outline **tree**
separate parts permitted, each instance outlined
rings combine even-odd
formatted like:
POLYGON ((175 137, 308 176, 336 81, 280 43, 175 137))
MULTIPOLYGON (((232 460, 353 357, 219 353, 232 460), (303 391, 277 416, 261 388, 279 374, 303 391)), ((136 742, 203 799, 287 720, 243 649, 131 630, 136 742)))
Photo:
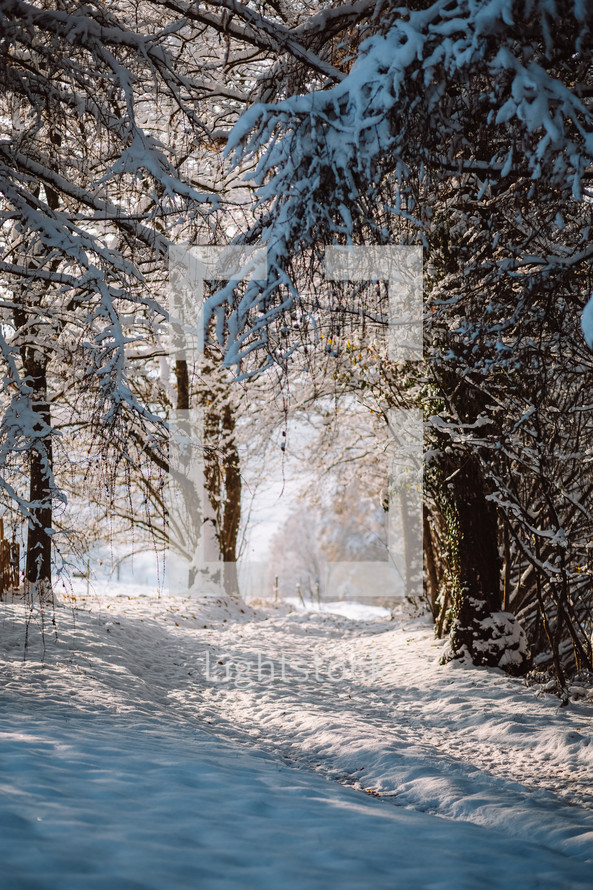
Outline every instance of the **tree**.
MULTIPOLYGON (((339 80, 344 73, 326 60, 326 49, 358 22, 372 15, 375 3, 362 0, 343 8, 271 6, 268 18, 256 7, 230 0, 218 0, 199 6, 176 0, 94 2, 78 5, 55 0, 6 0, 0 6, 0 81, 6 134, 0 143, 0 190, 3 196, 1 241, 4 294, 2 350, 4 358, 2 448, 3 494, 29 522, 28 584, 50 588, 54 501, 62 496, 55 475, 56 413, 74 411, 69 427, 92 421, 93 439, 135 472, 143 458, 128 460, 129 440, 161 469, 166 464, 161 427, 166 417, 136 396, 125 359, 131 344, 151 343, 156 325, 167 316, 163 296, 169 245, 177 240, 210 240, 218 229, 219 208, 235 209, 232 196, 220 199, 227 186, 219 154, 229 128, 253 96, 293 89, 294 82, 339 80), (29 460, 30 490, 9 479, 11 460, 17 473, 23 459, 29 460)), ((246 195, 238 195, 238 213, 246 195)))
POLYGON ((577 412, 581 429, 590 427, 589 412, 578 395, 590 380, 590 362, 578 338, 577 321, 589 288, 590 167, 593 160, 589 4, 573 3, 563 13, 560 28, 557 9, 541 2, 438 2, 391 9, 381 20, 380 32, 363 43, 353 69, 337 86, 251 109, 236 126, 229 144, 241 162, 258 158, 255 179, 264 213, 251 235, 270 244, 270 274, 266 285, 234 305, 230 288, 220 293, 212 307, 228 315, 228 328, 235 333, 228 360, 240 360, 277 322, 298 301, 292 257, 331 242, 422 242, 427 262, 427 367, 421 387, 432 386, 435 493, 432 503, 452 536, 447 571, 453 590, 442 622, 451 624, 453 655, 467 650, 476 663, 494 663, 520 670, 528 663, 520 629, 501 614, 505 590, 528 560, 537 593, 539 612, 561 681, 560 647, 567 632, 576 656, 572 666, 591 664, 587 640, 591 614, 589 577, 578 609, 572 605, 575 592, 584 589, 576 571, 584 564, 582 528, 591 529, 590 490, 585 482, 575 503, 575 462, 586 477, 587 450, 569 454, 557 435, 577 412), (507 485, 504 475, 509 458, 527 474, 529 481, 507 485), (545 432, 555 411, 563 415, 551 444, 545 432), (570 491, 553 475, 560 467, 571 483, 570 491), (570 548, 566 547, 568 518, 576 525, 570 548), (563 382, 570 379, 570 399, 560 398, 563 382), (546 358, 552 359, 550 374, 542 375, 546 358))
POLYGON ((5 410, 1 433, 5 461, 16 451, 30 456, 30 491, 26 494, 4 482, 4 494, 15 501, 29 524, 26 577, 29 586, 51 596, 52 503, 60 493, 54 477, 54 429, 50 408, 62 386, 72 402, 74 390, 94 400, 94 410, 84 409, 97 434, 118 443, 125 456, 126 428, 139 425, 148 439, 161 420, 135 398, 127 382, 126 348, 143 324, 149 326, 165 312, 145 285, 167 252, 167 235, 181 211, 202 216, 213 200, 178 171, 185 145, 162 146, 144 109, 159 89, 163 93, 161 107, 184 117, 189 132, 184 141, 209 138, 196 111, 197 94, 188 100, 193 74, 187 67, 183 39, 173 40, 155 19, 153 6, 137 18, 134 3, 113 8, 97 3, 77 9, 68 4, 2 3, 2 70, 3 115, 12 121, 12 131, 0 144, 3 251, 1 270, 5 278, 2 349, 5 368, 3 383, 5 410))

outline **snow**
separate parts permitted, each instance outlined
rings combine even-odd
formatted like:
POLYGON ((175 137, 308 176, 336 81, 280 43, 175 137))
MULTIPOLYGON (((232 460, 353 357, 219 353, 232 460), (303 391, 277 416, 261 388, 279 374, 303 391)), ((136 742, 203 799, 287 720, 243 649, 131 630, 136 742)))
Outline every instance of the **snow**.
POLYGON ((3 888, 278 888, 366 888, 591 887, 593 876, 593 745, 591 741, 592 694, 561 708, 557 699, 493 669, 477 669, 459 662, 438 666, 441 650, 426 619, 348 602, 295 611, 289 603, 259 609, 222 598, 168 598, 121 584, 86 594, 83 582, 54 615, 30 614, 25 661, 26 609, 19 603, 0 605, 0 732, 1 746, 0 850, 3 888))
POLYGON ((590 349, 593 349, 593 297, 591 297, 586 304, 581 317, 581 326, 585 340, 590 349))
POLYGON ((351 602, 346 600, 317 602, 293 597, 284 598, 285 603, 289 604, 295 611, 331 613, 355 620, 363 620, 377 618, 389 618, 391 613, 389 609, 379 606, 372 605, 367 603, 351 602))
MULTIPOLYGON (((255 185, 261 219, 251 233, 267 243, 270 274, 266 288, 251 288, 237 306, 228 287, 211 296, 211 309, 227 304, 232 344, 226 355, 230 364, 249 354, 249 327, 254 311, 260 312, 257 339, 266 338, 266 326, 297 301, 297 281, 291 295, 285 258, 305 251, 322 241, 356 242, 358 225, 368 223, 367 207, 382 207, 385 214, 399 217, 421 236, 426 216, 415 206, 418 198, 417 176, 425 180, 420 191, 459 174, 453 157, 468 174, 483 171, 484 178, 476 200, 486 198, 492 183, 513 175, 524 183, 539 179, 566 198, 582 201, 593 153, 593 114, 590 106, 581 98, 578 78, 554 65, 557 52, 574 61, 591 35, 583 0, 558 5, 545 0, 521 4, 508 0, 436 0, 417 9, 403 8, 376 33, 362 41, 348 74, 334 85, 249 108, 236 122, 227 144, 227 154, 255 185), (478 114, 485 132, 492 132, 493 156, 484 159, 468 137, 478 114), (468 97, 465 111, 443 100, 462 91, 468 97), (282 307, 274 290, 280 281, 288 286, 289 295, 282 307), (396 200, 386 204, 380 183, 389 183, 396 200), (439 133, 438 144, 428 146, 423 138, 428 129, 439 133)), ((497 260, 498 272, 505 273, 508 260, 497 260)))

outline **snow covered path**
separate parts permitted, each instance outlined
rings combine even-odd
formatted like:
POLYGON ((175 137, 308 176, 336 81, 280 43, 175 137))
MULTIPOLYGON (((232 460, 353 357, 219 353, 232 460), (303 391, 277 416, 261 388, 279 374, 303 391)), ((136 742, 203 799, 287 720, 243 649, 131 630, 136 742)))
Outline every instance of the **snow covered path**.
POLYGON ((66 890, 105 888, 217 888, 266 890, 316 888, 458 888, 493 887, 590 888, 586 867, 557 854, 463 823, 455 823, 389 806, 311 774, 283 766, 268 757, 219 742, 199 732, 152 721, 142 722, 67 714, 16 714, 8 707, 0 717, 2 745, 2 805, 0 811, 0 847, 3 888, 60 888, 66 890))
POLYGON ((76 600, 83 608, 58 610, 58 638, 46 627, 44 662, 38 622, 30 623, 27 661, 23 662, 23 622, 21 606, 1 606, 0 765, 0 854, 5 888, 153 887, 158 888, 371 887, 425 888, 589 887, 593 885, 592 704, 572 703, 567 709, 495 671, 477 671, 458 664, 436 668, 440 648, 422 621, 352 621, 334 614, 271 614, 263 621, 224 603, 117 597, 76 600))

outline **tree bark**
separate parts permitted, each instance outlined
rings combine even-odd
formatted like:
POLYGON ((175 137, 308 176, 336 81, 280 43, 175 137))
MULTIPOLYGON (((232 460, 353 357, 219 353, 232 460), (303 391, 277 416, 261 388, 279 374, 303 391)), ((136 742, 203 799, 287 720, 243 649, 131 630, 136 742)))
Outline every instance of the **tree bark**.
POLYGON ((487 652, 483 652, 481 644, 484 633, 483 621, 492 613, 502 610, 501 573, 501 563, 498 551, 497 538, 498 530, 496 508, 487 500, 480 469, 473 457, 462 456, 460 465, 452 476, 453 494, 459 521, 459 587, 454 596, 453 609, 454 627, 452 633, 453 647, 458 650, 465 646, 476 664, 489 663, 487 652))
POLYGON ((189 374, 187 361, 183 359, 177 359, 175 365, 175 371, 177 386, 177 410, 189 410, 190 406, 189 389, 189 374))
POLYGON ((228 594, 235 596, 239 596, 239 590, 237 570, 237 544, 241 512, 241 480, 239 458, 235 440, 235 422, 231 406, 227 401, 222 410, 222 427, 224 442, 222 460, 222 467, 224 479, 225 498, 222 507, 220 534, 220 546, 221 556, 224 563, 224 573, 225 589, 228 594))
MULTIPOLYGON (((210 387, 201 392, 199 398, 204 410, 204 435, 205 457, 204 479, 212 516, 204 518, 214 523, 222 583, 226 592, 232 596, 239 596, 239 589, 237 569, 237 544, 240 524, 242 492, 239 457, 235 436, 235 420, 232 406, 228 397, 229 382, 220 379, 220 371, 214 358, 206 354, 208 360, 201 377, 210 383, 210 387)), ((177 387, 177 409, 188 410, 190 406, 189 375, 187 361, 177 359, 175 367, 177 387)))
POLYGON ((52 599, 52 555, 51 540, 52 518, 52 482, 53 455, 51 433, 51 414, 50 405, 47 400, 46 362, 31 359, 26 362, 27 381, 32 390, 32 407, 36 417, 33 430, 35 434, 30 454, 30 492, 29 497, 31 505, 28 532, 25 576, 29 589, 34 592, 42 599, 52 599))
POLYGON ((503 610, 501 575, 502 563, 498 548, 498 520, 496 508, 488 499, 481 466, 476 456, 461 452, 458 456, 457 467, 448 477, 457 513, 458 523, 458 578, 452 593, 452 624, 450 634, 450 652, 443 660, 469 655, 475 665, 497 666, 515 675, 524 673, 531 666, 531 658, 525 634, 515 616, 503 610))
POLYGON ((426 507, 424 507, 423 518, 423 549, 426 566, 428 599, 433 617, 436 621, 439 611, 438 603, 439 591, 439 584, 433 545, 432 532, 426 507))

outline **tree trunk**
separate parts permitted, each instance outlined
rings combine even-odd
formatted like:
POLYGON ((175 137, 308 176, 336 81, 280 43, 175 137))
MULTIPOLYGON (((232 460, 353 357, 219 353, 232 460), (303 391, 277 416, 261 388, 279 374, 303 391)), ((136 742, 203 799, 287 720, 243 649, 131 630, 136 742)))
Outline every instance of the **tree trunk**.
POLYGON ((427 508, 424 506, 423 517, 423 549, 426 565, 428 602, 434 619, 437 619, 439 610, 438 601, 440 591, 432 537, 432 532, 428 516, 427 508))
MULTIPOLYGON (((62 323, 52 318, 52 325, 34 323, 35 317, 43 317, 44 312, 36 313, 36 309, 42 307, 43 292, 22 282, 21 301, 14 306, 13 315, 16 328, 25 339, 20 348, 25 384, 30 390, 31 405, 34 416, 29 455, 29 493, 30 509, 28 523, 25 581, 26 589, 42 601, 53 602, 52 574, 53 462, 51 412, 47 389, 47 368, 53 352, 53 343, 62 328, 62 323)), ((57 210, 60 204, 59 194, 46 185, 45 189, 47 202, 52 211, 57 210)), ((59 135, 51 133, 50 140, 57 145, 61 144, 59 135)), ((49 264, 56 271, 57 262, 49 264)), ((34 192, 38 197, 38 188, 34 192)))
POLYGON ((529 649, 522 627, 514 616, 502 610, 501 561, 498 549, 498 527, 496 507, 487 498, 481 469, 477 458, 461 453, 457 468, 449 476, 458 518, 458 556, 459 574, 458 583, 453 593, 453 619, 450 636, 450 654, 444 658, 459 657, 468 654, 474 664, 500 667, 513 674, 522 674, 531 664, 529 649))
POLYGON ((183 359, 177 359, 175 365, 175 371, 177 386, 177 410, 189 410, 190 406, 189 389, 189 374, 187 361, 183 359))
MULTIPOLYGON (((239 596, 237 568, 237 545, 241 513, 241 481, 239 457, 235 436, 235 419, 228 392, 230 384, 225 378, 215 358, 206 351, 206 361, 200 375, 206 385, 199 394, 199 399, 204 411, 204 439, 205 455, 204 480, 209 502, 209 509, 204 504, 204 519, 213 526, 218 554, 209 554, 209 544, 215 543, 206 538, 205 555, 206 560, 218 558, 220 580, 229 596, 239 596)), ((189 375, 187 361, 177 359, 175 367, 177 386, 177 409, 188 410, 190 406, 189 375)), ((206 536, 211 529, 204 527, 203 531, 206 536)))
MULTIPOLYGON (((448 437, 443 440, 443 462, 440 468, 445 477, 443 495, 453 509, 456 521, 450 524, 454 541, 450 542, 455 553, 450 605, 452 621, 450 632, 450 650, 443 660, 469 655, 474 664, 498 666, 514 674, 523 673, 530 663, 530 653, 525 634, 518 620, 510 613, 503 611, 502 562, 498 547, 498 515, 496 505, 487 499, 488 492, 485 479, 488 457, 472 444, 453 444, 448 437)), ((440 374, 440 386, 460 423, 469 426, 488 416, 489 408, 485 393, 449 371, 440 374)), ((479 433, 483 437, 497 433, 482 422, 479 433)))
POLYGON ((452 478, 453 489, 459 524, 459 586, 455 594, 453 606, 454 628, 452 634, 452 641, 456 650, 466 647, 475 663, 490 663, 480 641, 484 634, 483 622, 493 612, 501 611, 502 606, 501 583, 501 566, 497 543, 497 518, 495 506, 487 501, 480 470, 473 458, 462 456, 460 465, 452 478))
POLYGON ((27 381, 33 390, 32 407, 36 417, 33 429, 35 435, 30 454, 30 516, 28 526, 28 533, 25 576, 29 590, 34 592, 43 600, 53 599, 52 586, 51 540, 52 518, 52 476, 53 460, 51 430, 51 412, 47 397, 46 364, 34 359, 27 362, 27 381))
POLYGON ((238 453, 235 440, 235 422, 231 406, 227 401, 222 410, 222 428, 224 441, 222 461, 225 495, 222 511, 220 533, 220 547, 221 557, 224 563, 224 573, 225 589, 228 594, 235 596, 239 596, 239 589, 237 571, 237 544, 241 511, 241 479, 238 453))

